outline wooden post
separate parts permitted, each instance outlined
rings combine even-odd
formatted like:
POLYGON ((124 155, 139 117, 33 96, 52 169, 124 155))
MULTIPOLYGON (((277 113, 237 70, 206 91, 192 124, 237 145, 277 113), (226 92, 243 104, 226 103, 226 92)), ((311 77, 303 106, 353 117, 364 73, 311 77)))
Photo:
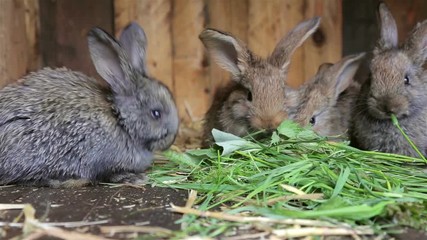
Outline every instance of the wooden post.
POLYGON ((27 47, 28 51, 27 58, 27 72, 36 70, 41 67, 41 58, 39 45, 40 41, 39 40, 40 29, 39 6, 39 2, 34 0, 24 0, 25 12, 25 23, 27 39, 27 47))
POLYGON ((38 5, 36 1, 22 0, 1 0, 0 5, 0 88, 11 82, 16 80, 26 74, 26 73, 39 67, 37 44, 37 40, 38 22, 37 17, 38 5))
POLYGON ((341 15, 341 4, 340 0, 331 0, 327 1, 317 0, 308 1, 292 0, 271 0, 266 2, 254 0, 249 0, 249 37, 248 35, 249 47, 255 52, 265 56, 271 53, 278 41, 300 22, 315 16, 321 16, 322 18, 319 30, 306 40, 300 48, 296 50, 291 59, 291 63, 287 81, 292 86, 297 86, 302 83, 315 74, 319 65, 324 62, 337 61, 341 56, 341 28, 342 24, 341 15))
POLYGON ((52 67, 60 67, 65 66, 73 70, 80 71, 94 77, 98 76, 90 58, 87 45, 87 33, 92 27, 97 26, 102 28, 111 34, 113 31, 113 4, 112 0, 56 0, 52 1, 48 0, 40 0, 40 10, 41 32, 40 36, 43 64, 52 67))
POLYGON ((322 18, 321 23, 318 29, 307 41, 302 48, 303 52, 304 65, 303 69, 303 79, 307 80, 315 74, 322 63, 329 62, 334 63, 342 58, 342 6, 341 0, 330 0, 326 1, 320 0, 314 0, 310 1, 307 1, 304 11, 306 18, 314 16, 321 16, 322 18))
POLYGON ((174 87, 177 103, 181 116, 186 120, 197 120, 201 119, 209 106, 210 102, 209 96, 210 88, 210 84, 207 77, 208 73, 204 67, 205 63, 204 52, 204 48, 198 37, 199 33, 204 29, 205 23, 205 6, 203 1, 197 0, 173 0, 172 28, 173 50, 173 57, 174 87))
POLYGON ((173 91, 172 49, 172 33, 171 28, 172 4, 172 0, 115 0, 115 30, 117 37, 121 31, 129 22, 134 21, 139 23, 146 33, 148 40, 147 60, 148 70, 152 76, 158 79, 164 83, 173 91))
MULTIPOLYGON (((238 38, 247 43, 248 29, 248 0, 235 0, 231 1, 227 0, 209 0, 207 3, 206 27, 215 28, 219 30, 229 32, 238 38)), ((230 79, 229 73, 220 68, 208 55, 205 56, 207 63, 204 67, 208 68, 210 85, 209 90, 211 100, 217 87, 224 86, 230 79)))
POLYGON ((395 18, 398 30, 398 35, 400 40, 403 41, 407 37, 409 33, 417 23, 427 19, 427 1, 423 0, 400 1, 398 0, 385 0, 385 2, 389 8, 395 18))
MULTIPOLYGON (((379 1, 363 1, 343 0, 343 55, 365 51, 372 51, 373 48, 379 37, 378 22, 376 18, 376 13, 379 1)), ((423 0, 400 1, 398 0, 384 0, 396 21, 400 41, 404 40, 408 34, 417 23, 427 19, 427 1, 423 0)))

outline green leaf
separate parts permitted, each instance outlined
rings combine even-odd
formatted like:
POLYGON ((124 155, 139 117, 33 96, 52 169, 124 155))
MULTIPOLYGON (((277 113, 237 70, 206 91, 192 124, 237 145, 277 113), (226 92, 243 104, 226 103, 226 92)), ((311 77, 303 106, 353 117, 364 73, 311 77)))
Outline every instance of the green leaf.
POLYGON ((317 139, 321 139, 321 138, 311 127, 307 127, 303 128, 298 124, 290 120, 286 120, 281 123, 277 129, 279 133, 280 134, 285 136, 289 138, 289 139, 310 140, 317 139))
POLYGON ((187 154, 185 153, 181 153, 171 150, 167 150, 163 152, 163 155, 171 161, 172 161, 178 164, 182 164, 187 165, 191 167, 198 167, 199 161, 191 157, 187 154))
POLYGON ((347 201, 340 197, 335 197, 328 199, 328 200, 317 207, 316 210, 327 210, 340 208, 347 207, 351 206, 351 204, 347 201))
POLYGON ((301 126, 294 122, 289 120, 286 120, 282 122, 277 129, 278 133, 292 139, 296 138, 299 132, 300 134, 301 130, 301 126))
POLYGON ((274 145, 280 142, 281 140, 280 136, 278 135, 276 131, 274 132, 273 133, 271 137, 271 141, 270 144, 273 145, 274 145))
POLYGON ((344 185, 348 179, 348 178, 350 174, 350 168, 348 167, 346 167, 343 172, 343 169, 341 169, 341 172, 339 176, 335 185, 335 187, 332 194, 331 198, 333 198, 337 196, 341 191, 343 189, 344 185))
POLYGON ((339 219, 345 219, 358 220, 369 219, 382 213, 387 205, 394 203, 394 201, 382 201, 372 206, 366 204, 362 204, 353 206, 347 206, 330 208, 330 209, 317 210, 300 211, 296 210, 274 209, 266 210, 268 209, 263 209, 262 213, 266 215, 274 214, 275 215, 279 214, 280 215, 291 218, 320 218, 329 217, 339 219))
POLYGON ((300 140, 309 140, 320 139, 321 137, 312 129, 308 127, 307 128, 301 129, 301 131, 297 134, 297 138, 300 140))
POLYGON ((261 147, 257 144, 253 143, 242 138, 229 133, 223 132, 219 130, 213 128, 212 133, 212 134, 215 140, 215 143, 223 148, 223 152, 222 152, 221 156, 227 155, 234 152, 234 151, 241 150, 248 150, 261 149, 261 147))
POLYGON ((217 156, 217 151, 214 149, 210 148, 208 149, 199 149, 187 150, 186 152, 187 154, 201 159, 206 158, 216 158, 217 156))
MULTIPOLYGON (((216 130, 212 131, 218 144, 210 149, 190 150, 184 154, 178 153, 170 155, 171 161, 154 165, 149 176, 154 186, 167 186, 180 189, 197 190, 196 205, 205 204, 201 209, 217 209, 225 206, 233 212, 243 211, 246 216, 262 216, 285 219, 294 218, 303 218, 325 220, 334 225, 346 222, 352 226, 368 225, 380 232, 388 231, 382 226, 402 226, 406 224, 417 227, 423 226, 427 217, 427 210, 424 206, 427 201, 427 176, 424 171, 425 163, 422 159, 394 154, 360 150, 343 143, 334 142, 318 136, 310 127, 304 128, 290 121, 284 121, 279 127, 277 132, 263 139, 247 137, 243 138, 216 130), (286 186, 292 186, 307 194, 324 193, 324 199, 306 199, 286 190, 286 186), (384 210, 392 207, 398 208, 399 214, 384 210), (244 202, 245 206, 236 208, 244 202)), ((228 233, 221 226, 241 226, 248 223, 232 223, 224 220, 208 218, 198 218, 194 216, 185 222, 187 226, 198 225, 200 230, 182 230, 191 235, 198 234, 204 236, 221 232, 228 233)))

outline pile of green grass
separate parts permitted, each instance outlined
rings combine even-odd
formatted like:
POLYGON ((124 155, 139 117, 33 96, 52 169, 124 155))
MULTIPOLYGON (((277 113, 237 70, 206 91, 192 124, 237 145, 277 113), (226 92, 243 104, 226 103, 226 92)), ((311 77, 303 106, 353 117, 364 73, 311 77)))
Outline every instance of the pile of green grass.
MULTIPOLYGON (((210 149, 190 150, 184 153, 169 151, 164 154, 171 161, 163 164, 156 164, 149 176, 153 185, 181 189, 195 190, 198 194, 195 203, 197 210, 214 211, 242 218, 254 216, 272 220, 267 226, 263 222, 230 221, 225 217, 202 217, 189 214, 184 215, 180 221, 185 227, 175 236, 196 235, 215 237, 222 234, 222 236, 233 235, 236 231, 253 233, 262 232, 274 233, 273 229, 304 229, 297 226, 283 223, 288 219, 309 219, 326 228, 320 235, 335 227, 342 227, 355 230, 355 233, 364 234, 357 231, 361 227, 370 230, 364 232, 379 234, 395 230, 400 226, 408 226, 425 230, 427 221, 427 185, 426 160, 422 159, 371 151, 362 151, 351 147, 346 143, 333 142, 316 134, 309 128, 302 128, 290 121, 284 121, 270 138, 258 142, 250 137, 242 138, 213 129, 216 146, 210 149)), ((304 236, 299 234, 286 236, 304 236)))

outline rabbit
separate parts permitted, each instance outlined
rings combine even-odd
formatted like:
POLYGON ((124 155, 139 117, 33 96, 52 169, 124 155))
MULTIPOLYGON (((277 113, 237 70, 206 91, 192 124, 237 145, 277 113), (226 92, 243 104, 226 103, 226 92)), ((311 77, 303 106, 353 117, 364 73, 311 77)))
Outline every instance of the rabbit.
POLYGON ((296 90, 288 93, 288 97, 295 99, 294 106, 289 109, 289 118, 303 126, 312 125, 314 131, 323 136, 332 137, 339 139, 346 139, 351 117, 351 110, 353 106, 360 88, 360 84, 353 79, 366 53, 361 53, 347 56, 335 64, 325 63, 320 66, 315 76, 310 80, 306 82, 296 90))
POLYGON ((260 58, 250 51, 244 43, 230 34, 213 29, 206 29, 198 36, 210 54, 219 66, 231 73, 231 80, 227 86, 216 89, 213 103, 205 115, 204 129, 202 146, 207 147, 212 145, 211 129, 215 128, 239 136, 243 136, 261 130, 271 131, 277 128, 280 123, 288 117, 287 112, 288 100, 285 95, 288 87, 286 83, 288 70, 292 54, 318 27, 320 22, 320 17, 315 17, 300 23, 279 41, 271 55, 265 59, 260 58))
POLYGON ((395 115, 404 131, 419 149, 422 155, 427 156, 427 74, 423 67, 427 54, 427 20, 417 24, 402 45, 398 47, 398 39, 396 23, 391 13, 384 2, 381 2, 377 10, 380 24, 380 36, 373 51, 373 56, 370 62, 370 69, 371 75, 362 87, 356 102, 355 109, 353 113, 350 135, 351 135, 351 145, 366 150, 376 150, 389 153, 393 153, 415 157, 421 157, 410 145, 399 130, 393 124, 391 120, 391 114, 395 115))
POLYGON ((30 74, 0 90, 0 185, 9 184, 20 184, 38 186, 63 187, 77 187, 96 183, 100 181, 138 183, 144 183, 143 171, 149 167, 153 159, 153 152, 167 149, 173 142, 178 130, 179 120, 175 103, 171 93, 167 87, 159 81, 147 75, 145 55, 147 39, 143 30, 137 23, 130 23, 123 31, 118 42, 101 28, 94 28, 89 31, 87 37, 91 59, 97 71, 107 84, 103 84, 81 73, 62 68, 55 69, 45 68, 30 74))

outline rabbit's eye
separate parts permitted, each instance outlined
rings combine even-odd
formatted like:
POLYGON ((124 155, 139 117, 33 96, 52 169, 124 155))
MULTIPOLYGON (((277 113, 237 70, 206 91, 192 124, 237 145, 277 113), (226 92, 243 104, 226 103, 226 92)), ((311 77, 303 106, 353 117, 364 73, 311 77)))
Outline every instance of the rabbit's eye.
POLYGON ((160 119, 161 117, 161 112, 159 110, 155 109, 156 110, 152 110, 151 113, 152 117, 156 120, 160 119))
POLYGON ((247 96, 247 100, 250 101, 252 101, 252 95, 250 91, 249 91, 247 96))
POLYGON ((410 84, 410 80, 408 75, 405 75, 404 80, 405 85, 409 85, 410 84))
POLYGON ((310 124, 313 125, 316 123, 316 118, 314 117, 312 117, 309 121, 310 124))

